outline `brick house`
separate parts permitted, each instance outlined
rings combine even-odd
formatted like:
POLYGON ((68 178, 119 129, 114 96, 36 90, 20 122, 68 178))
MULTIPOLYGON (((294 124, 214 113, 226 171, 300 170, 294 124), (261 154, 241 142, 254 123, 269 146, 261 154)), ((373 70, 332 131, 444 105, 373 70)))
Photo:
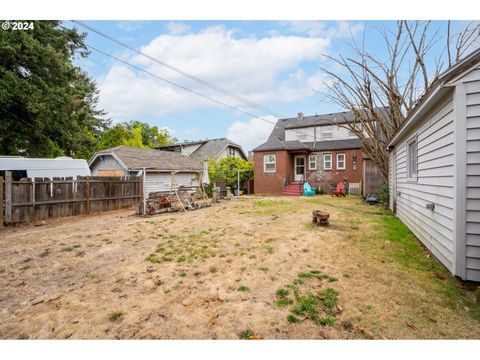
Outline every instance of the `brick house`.
POLYGON ((267 141, 253 150, 254 174, 254 185, 256 194, 270 194, 299 195, 303 190, 301 185, 306 181, 314 188, 321 188, 327 192, 338 183, 347 180, 351 194, 367 193, 377 190, 383 183, 378 169, 373 163, 361 150, 361 142, 353 133, 339 125, 354 118, 351 112, 343 112, 331 114, 310 116, 304 116, 300 112, 296 118, 279 119, 267 141), (366 173, 371 180, 365 183, 366 173))

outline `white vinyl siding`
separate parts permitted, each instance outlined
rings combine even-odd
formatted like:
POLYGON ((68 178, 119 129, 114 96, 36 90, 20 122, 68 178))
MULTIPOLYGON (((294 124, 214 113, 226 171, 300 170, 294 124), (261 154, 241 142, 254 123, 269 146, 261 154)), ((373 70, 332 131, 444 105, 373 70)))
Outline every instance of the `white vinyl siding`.
POLYGON ((332 154, 324 154, 323 157, 323 162, 324 166, 323 169, 326 170, 332 170, 332 154))
POLYGON ((465 83, 466 99, 466 243, 465 276, 467 280, 480 281, 480 68, 469 73, 465 83))
POLYGON ((344 153, 340 153, 336 155, 336 169, 339 170, 345 170, 346 168, 346 154, 344 153))
MULTIPOLYGON (((155 172, 147 172, 145 180, 145 187, 147 194, 154 192, 167 192, 171 191, 172 177, 171 173, 155 172)), ((184 186, 199 186, 199 180, 196 173, 192 172, 193 173, 175 173, 175 182, 177 187, 184 186)))
POLYGON ((419 125, 394 147, 395 159, 391 175, 395 174, 396 182, 395 187, 399 195, 391 194, 396 200, 396 209, 397 215, 429 250, 450 270, 454 272, 454 207, 455 179, 453 171, 454 165, 454 124, 453 103, 451 94, 445 98, 419 121, 419 125), (416 134, 416 160, 416 182, 411 183, 408 172, 408 159, 407 148, 413 134, 416 134), (426 208, 427 203, 434 203, 436 208, 432 211, 426 208))
POLYGON ((310 155, 309 158, 309 170, 317 170, 317 155, 310 155))
POLYGON ((276 171, 276 155, 274 154, 267 154, 269 155, 264 155, 264 172, 267 173, 275 173, 276 171))

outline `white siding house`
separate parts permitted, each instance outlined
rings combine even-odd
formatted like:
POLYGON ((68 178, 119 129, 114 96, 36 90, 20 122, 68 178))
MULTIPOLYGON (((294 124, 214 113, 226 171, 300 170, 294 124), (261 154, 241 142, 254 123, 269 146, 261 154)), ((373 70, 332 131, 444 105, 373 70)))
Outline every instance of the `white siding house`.
POLYGON ((436 82, 428 93, 424 95, 412 113, 390 142, 389 173, 390 207, 428 249, 455 275, 465 280, 480 281, 480 50, 477 50, 463 61, 446 71, 436 82))
POLYGON ((145 190, 146 194, 153 192, 169 192, 172 188, 172 173, 174 173, 174 186, 177 188, 181 186, 194 187, 200 186, 201 173, 203 169, 201 164, 196 160, 184 155, 174 152, 151 149, 144 149, 126 146, 120 146, 98 152, 90 159, 89 164, 93 176, 112 176, 135 175, 141 171, 145 171, 145 190))

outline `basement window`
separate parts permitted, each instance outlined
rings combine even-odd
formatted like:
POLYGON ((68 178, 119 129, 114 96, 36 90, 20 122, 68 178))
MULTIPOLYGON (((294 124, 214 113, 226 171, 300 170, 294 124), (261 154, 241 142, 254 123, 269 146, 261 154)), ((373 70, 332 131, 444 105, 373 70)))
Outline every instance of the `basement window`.
POLYGON ((268 155, 264 155, 264 172, 267 173, 275 173, 276 169, 276 155, 274 154, 270 154, 268 155))

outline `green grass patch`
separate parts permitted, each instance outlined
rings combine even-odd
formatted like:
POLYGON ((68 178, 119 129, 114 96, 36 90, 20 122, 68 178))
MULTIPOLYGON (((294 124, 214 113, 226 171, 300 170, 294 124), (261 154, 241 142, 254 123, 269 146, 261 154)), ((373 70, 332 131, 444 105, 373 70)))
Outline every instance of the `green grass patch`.
POLYGON ((266 245, 265 250, 266 248, 266 251, 270 254, 272 254, 274 250, 272 245, 268 244, 270 245, 266 245))
POLYGON ((182 263, 180 262, 184 262, 186 261, 186 257, 184 255, 180 255, 182 256, 178 257, 177 262, 182 263))
POLYGON ((275 294, 279 297, 285 297, 289 295, 289 291, 283 288, 279 288, 279 290, 278 288, 275 294))
POLYGON ((245 340, 249 340, 254 336, 254 332, 252 330, 248 329, 243 331, 239 334, 239 338, 245 340))
POLYGON ((291 203, 291 202, 284 200, 259 200, 261 201, 257 201, 253 204, 256 206, 263 207, 275 206, 280 205, 290 205, 291 203))
POLYGON ((323 290, 319 293, 319 296, 326 308, 330 309, 334 308, 337 304, 338 298, 338 292, 332 288, 328 288, 323 290))
POLYGON ((237 291, 242 292, 246 292, 250 291, 250 288, 244 285, 240 285, 237 289, 237 291))
POLYGON ((114 311, 116 312, 112 312, 109 316, 109 320, 112 321, 116 321, 118 320, 125 315, 125 313, 121 311, 114 311))
POLYGON ((294 315, 293 314, 289 314, 287 317, 288 322, 293 323, 299 323, 300 321, 300 319, 294 315))
POLYGON ((159 263, 162 261, 158 258, 157 258, 155 254, 151 254, 145 258, 145 260, 151 263, 159 263))
POLYGON ((277 300, 276 299, 275 305, 280 308, 287 307, 285 306, 291 305, 293 304, 293 300, 288 298, 281 298, 277 300))
POLYGON ((338 281, 336 277, 325 274, 317 270, 311 270, 313 271, 306 272, 302 272, 298 274, 298 279, 308 279, 315 278, 319 280, 327 280, 330 282, 338 281))

